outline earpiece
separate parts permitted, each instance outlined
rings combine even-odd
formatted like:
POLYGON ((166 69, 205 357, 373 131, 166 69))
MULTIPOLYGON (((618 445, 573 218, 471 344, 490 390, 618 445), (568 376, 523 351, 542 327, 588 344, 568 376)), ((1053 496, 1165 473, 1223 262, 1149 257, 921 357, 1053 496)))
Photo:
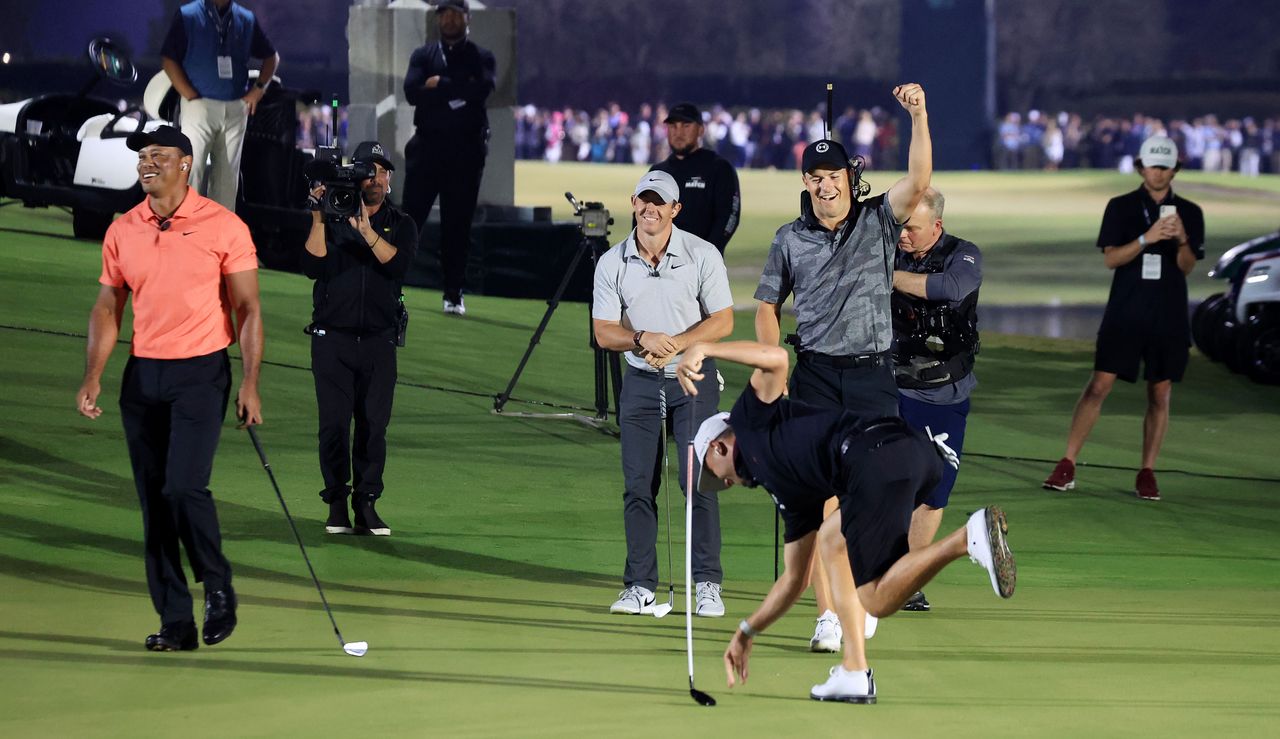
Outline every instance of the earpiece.
POLYGON ((186 164, 182 164, 180 168, 182 171, 186 171, 188 169, 188 165, 186 164))

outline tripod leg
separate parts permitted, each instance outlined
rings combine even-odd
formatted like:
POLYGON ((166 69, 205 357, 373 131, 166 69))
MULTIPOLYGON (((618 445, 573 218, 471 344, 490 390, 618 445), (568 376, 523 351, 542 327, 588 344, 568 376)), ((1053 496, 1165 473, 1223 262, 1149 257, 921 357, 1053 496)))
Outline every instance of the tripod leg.
POLYGON ((508 401, 537 344, 575 273, 584 253, 591 249, 590 239, 583 239, 566 270, 562 279, 553 296, 548 302, 548 307, 543 316, 539 325, 532 336, 528 346, 505 390, 496 396, 494 402, 494 410, 500 413, 508 401))

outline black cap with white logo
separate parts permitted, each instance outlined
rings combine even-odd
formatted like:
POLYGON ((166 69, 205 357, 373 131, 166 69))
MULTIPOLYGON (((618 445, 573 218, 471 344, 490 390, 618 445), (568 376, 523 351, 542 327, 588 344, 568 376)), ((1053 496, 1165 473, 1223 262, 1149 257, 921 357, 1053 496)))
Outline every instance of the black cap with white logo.
POLYGON ((176 128, 166 125, 162 125, 151 131, 137 131, 129 135, 126 140, 127 147, 134 151, 138 151, 150 145, 179 148, 186 156, 191 156, 193 152, 193 147, 189 138, 176 128))
POLYGON ((802 156, 802 172, 807 173, 819 168, 830 169, 847 169, 850 165, 848 155, 843 147, 838 142, 826 139, 810 143, 804 150, 802 156))
POLYGON ((356 148, 352 158, 352 163, 376 163, 390 171, 394 171, 394 165, 387 156, 383 146, 378 141, 366 141, 359 144, 356 148))

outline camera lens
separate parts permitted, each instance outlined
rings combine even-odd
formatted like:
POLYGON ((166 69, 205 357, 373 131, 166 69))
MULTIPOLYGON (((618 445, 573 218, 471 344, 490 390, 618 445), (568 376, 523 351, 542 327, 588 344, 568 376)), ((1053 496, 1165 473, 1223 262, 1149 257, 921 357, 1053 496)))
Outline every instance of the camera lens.
POLYGON ((354 191, 343 189, 338 189, 331 192, 330 203, 332 209, 339 212, 354 212, 354 191))

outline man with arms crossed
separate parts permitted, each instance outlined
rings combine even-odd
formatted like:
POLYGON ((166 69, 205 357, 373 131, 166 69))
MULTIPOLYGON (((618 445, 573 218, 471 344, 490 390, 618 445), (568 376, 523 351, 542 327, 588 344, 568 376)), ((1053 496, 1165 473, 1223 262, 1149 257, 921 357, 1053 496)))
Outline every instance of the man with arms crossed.
POLYGON ((232 382, 226 347, 239 339, 243 372, 235 411, 244 426, 262 423, 258 376, 263 347, 263 327, 259 301, 256 252, 246 226, 232 213, 188 186, 193 147, 188 137, 171 127, 162 125, 156 131, 131 133, 126 144, 139 154, 137 169, 147 199, 113 222, 104 238, 101 288, 90 316, 84 379, 75 399, 79 413, 94 420, 100 416, 101 376, 118 338, 125 305, 132 294, 134 321, 131 355, 123 373, 119 405, 143 519, 146 574, 153 605, 161 620, 161 629, 145 639, 146 648, 155 652, 197 649, 192 598, 183 572, 179 542, 183 544, 196 581, 205 585, 203 641, 210 646, 228 637, 236 625, 236 597, 231 582, 231 568, 223 552, 215 506, 208 485, 232 382))
MULTIPOLYGON (((987 570, 994 590, 1002 599, 1013 596, 1017 566, 1005 540, 1007 528, 1002 510, 991 506, 971 514, 966 525, 927 547, 908 551, 907 538, 913 510, 937 483, 944 463, 959 465, 943 434, 931 438, 896 418, 862 418, 841 409, 814 406, 785 398, 788 355, 784 348, 752 342, 730 342, 722 344, 695 344, 686 350, 678 369, 678 379, 685 391, 696 396, 707 373, 704 361, 719 358, 756 369, 730 413, 716 414, 703 423, 694 441, 700 493, 722 490, 733 485, 762 486, 772 497, 786 525, 785 569, 758 608, 740 624, 723 656, 729 687, 747 679, 752 639, 783 615, 803 593, 814 548, 823 549, 834 605, 844 620, 854 623, 854 603, 877 617, 889 616, 946 565, 967 555, 987 570), (835 494, 838 508, 824 519, 823 503, 835 494)), ((843 657, 826 682, 812 687, 812 699, 874 704, 877 690, 860 642, 846 641, 843 657)))
MULTIPOLYGON (((978 383, 972 371, 978 349, 977 304, 982 277, 981 255, 976 245, 943 231, 944 196, 931 186, 901 231, 893 276, 893 313, 895 337, 895 379, 898 386, 900 415, 912 428, 947 434, 949 446, 961 455, 970 405, 969 396, 978 383)), ((913 513, 909 541, 912 550, 927 546, 935 537, 956 479, 956 469, 944 466, 942 479, 913 513)), ((902 610, 924 612, 931 608, 923 592, 916 592, 902 610)))
MULTIPOLYGON (((628 366, 621 389, 619 413, 624 490, 624 518, 627 547, 624 587, 610 612, 635 615, 651 612, 657 583, 657 497, 661 481, 663 422, 673 428, 679 448, 687 444, 688 414, 696 412, 695 425, 715 412, 719 392, 712 366, 711 380, 702 384, 703 401, 695 404, 681 393, 674 366, 684 348, 696 341, 717 341, 732 332, 733 304, 723 260, 713 245, 672 225, 680 210, 678 185, 668 172, 647 172, 636 186, 632 200, 637 226, 628 238, 601 256, 596 265, 592 312, 595 339, 602 349, 624 352, 628 366), (664 400, 669 412, 663 421, 664 400)), ((692 567, 697 596, 696 615, 722 617, 719 509, 715 494, 699 493, 693 498, 692 567)), ((685 455, 680 457, 680 486, 685 487, 685 455)))
MULTIPOLYGON (((797 325, 797 364, 790 385, 790 397, 812 404, 846 409, 866 419, 897 415, 898 396, 891 366, 892 325, 890 311, 893 263, 900 226, 909 217, 931 182, 932 152, 924 92, 918 84, 908 83, 894 88, 895 99, 911 115, 912 129, 907 174, 881 196, 858 201, 863 186, 842 145, 825 139, 809 145, 802 154, 802 180, 807 196, 802 199, 802 216, 778 229, 754 298, 759 302, 755 322, 757 340, 768 345, 779 345, 782 303, 793 293, 797 325)), ((815 562, 815 589, 820 617, 810 647, 815 651, 838 651, 843 627, 851 630, 856 649, 861 649, 864 626, 861 614, 852 626, 838 617, 831 606, 820 569, 815 562)), ((826 510, 836 510, 832 499, 826 510)))

